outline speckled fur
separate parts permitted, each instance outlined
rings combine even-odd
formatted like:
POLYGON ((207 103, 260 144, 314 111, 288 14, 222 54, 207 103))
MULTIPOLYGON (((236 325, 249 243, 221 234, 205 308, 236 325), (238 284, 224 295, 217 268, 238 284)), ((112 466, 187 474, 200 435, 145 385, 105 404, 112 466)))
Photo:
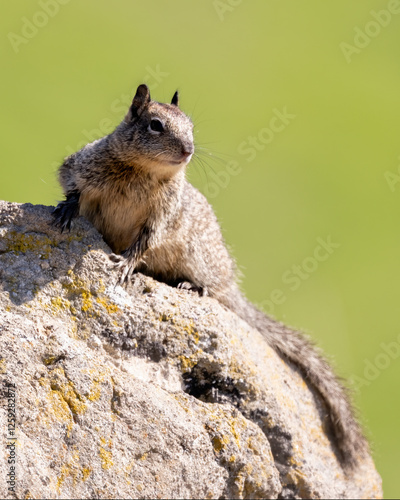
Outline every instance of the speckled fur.
POLYGON ((351 404, 344 388, 317 349, 302 335, 267 317, 243 297, 237 284, 236 266, 224 243, 216 216, 205 197, 185 180, 185 170, 193 149, 192 122, 177 106, 177 94, 171 104, 161 104, 150 100, 150 95, 146 85, 140 85, 126 118, 112 134, 90 144, 66 159, 59 172, 60 181, 69 202, 63 202, 56 208, 56 221, 63 227, 69 227, 70 219, 79 213, 88 218, 101 233, 115 253, 124 255, 115 257, 123 272, 124 279, 128 279, 133 271, 139 271, 175 286, 185 283, 216 299, 261 332, 269 343, 277 352, 296 366, 307 381, 319 394, 326 408, 326 425, 333 431, 334 441, 344 467, 355 467, 368 450, 368 445, 355 418, 351 404), (160 134, 150 131, 149 126, 154 119, 162 121, 163 130, 160 134))

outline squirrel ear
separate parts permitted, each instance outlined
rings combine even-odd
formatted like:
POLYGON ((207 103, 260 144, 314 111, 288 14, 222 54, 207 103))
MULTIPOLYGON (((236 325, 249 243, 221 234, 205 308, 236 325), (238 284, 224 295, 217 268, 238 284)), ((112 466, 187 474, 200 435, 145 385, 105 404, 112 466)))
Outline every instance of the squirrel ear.
POLYGON ((179 98, 178 91, 176 91, 172 98, 171 103, 172 105, 179 106, 179 98))
POLYGON ((138 117, 151 100, 149 88, 144 84, 138 85, 138 87, 130 108, 128 113, 125 118, 125 121, 128 122, 138 117))

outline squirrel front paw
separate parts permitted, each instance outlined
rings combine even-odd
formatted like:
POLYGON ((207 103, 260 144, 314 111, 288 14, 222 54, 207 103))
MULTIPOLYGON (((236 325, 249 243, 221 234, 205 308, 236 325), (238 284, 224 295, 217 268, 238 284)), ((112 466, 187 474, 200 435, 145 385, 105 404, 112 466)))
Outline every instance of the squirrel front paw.
POLYGON ((53 220, 53 224, 61 230, 62 233, 65 230, 70 230, 72 220, 79 215, 79 198, 80 196, 78 191, 73 191, 67 195, 66 200, 61 202, 54 208, 52 212, 53 220))
POLYGON ((74 212, 66 202, 60 202, 57 206, 52 212, 54 226, 58 227, 63 233, 65 229, 66 230, 70 230, 72 220, 75 216, 74 212))
POLYGON ((109 257, 114 264, 114 269, 116 269, 119 274, 118 283, 119 285, 127 284, 131 279, 137 263, 133 260, 125 257, 123 255, 111 254, 109 257))

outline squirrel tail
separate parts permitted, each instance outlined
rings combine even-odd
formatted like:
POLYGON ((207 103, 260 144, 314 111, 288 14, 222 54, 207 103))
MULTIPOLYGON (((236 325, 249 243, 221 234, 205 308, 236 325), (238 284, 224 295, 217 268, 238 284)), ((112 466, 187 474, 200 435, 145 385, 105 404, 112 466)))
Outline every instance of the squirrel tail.
POLYGON ((351 468, 356 467, 359 462, 369 451, 368 444, 358 423, 347 390, 342 384, 316 346, 302 334, 291 329, 267 316, 245 298, 237 288, 221 301, 231 310, 262 334, 268 343, 278 354, 298 368, 305 379, 319 394, 325 404, 330 425, 332 429, 343 466, 351 468))

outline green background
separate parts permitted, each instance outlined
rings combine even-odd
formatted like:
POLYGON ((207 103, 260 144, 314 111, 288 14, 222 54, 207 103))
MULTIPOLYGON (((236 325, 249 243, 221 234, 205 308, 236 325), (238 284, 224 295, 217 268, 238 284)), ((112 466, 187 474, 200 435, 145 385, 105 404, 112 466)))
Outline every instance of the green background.
POLYGON ((243 274, 243 287, 250 298, 287 323, 308 332, 332 358, 339 374, 357 383, 356 400, 373 447, 377 467, 383 477, 385 497, 399 496, 400 431, 399 426, 400 331, 398 312, 400 298, 399 227, 400 191, 399 99, 400 79, 400 14, 381 14, 381 25, 373 24, 373 13, 397 4, 389 1, 337 2, 272 0, 172 1, 133 1, 69 0, 47 19, 43 12, 46 1, 1 2, 1 163, 0 200, 53 204, 62 197, 55 173, 64 156, 109 131, 120 122, 138 84, 147 82, 156 101, 169 101, 178 87, 182 109, 193 117, 199 156, 189 167, 189 179, 210 198, 222 225, 224 234, 243 274), (328 238, 340 245, 318 266, 312 259, 319 238, 328 238), (270 142, 260 142, 254 160, 239 151, 241 144, 260 134, 270 142), (269 134, 270 122, 276 110, 293 115, 281 131, 269 134), (296 291, 281 276, 293 273, 294 264, 313 271, 304 274, 296 291), (345 58, 343 42, 356 48, 345 58), (279 296, 274 290, 280 289, 280 305, 267 302, 279 296), (355 45, 356 28, 372 36, 359 35, 355 45), (392 358, 384 352, 392 347, 392 358), (33 21, 42 27, 29 26, 33 21))

